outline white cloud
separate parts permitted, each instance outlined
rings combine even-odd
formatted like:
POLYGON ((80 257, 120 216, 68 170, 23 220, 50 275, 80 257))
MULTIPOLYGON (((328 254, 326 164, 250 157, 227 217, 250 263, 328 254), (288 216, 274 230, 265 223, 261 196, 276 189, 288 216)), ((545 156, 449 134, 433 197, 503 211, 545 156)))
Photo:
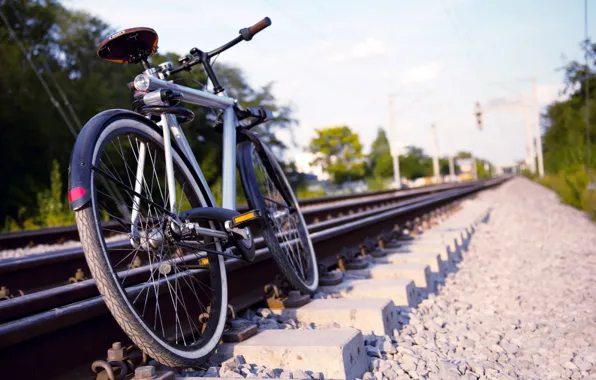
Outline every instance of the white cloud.
POLYGON ((356 60, 368 59, 386 55, 388 52, 388 47, 384 42, 373 38, 369 38, 354 44, 350 49, 343 49, 329 52, 326 59, 330 63, 338 63, 356 60))
POLYGON ((406 83, 415 83, 426 82, 435 79, 442 70, 443 68, 443 63, 436 61, 422 65, 410 68, 405 70, 400 73, 399 78, 401 82, 406 83))

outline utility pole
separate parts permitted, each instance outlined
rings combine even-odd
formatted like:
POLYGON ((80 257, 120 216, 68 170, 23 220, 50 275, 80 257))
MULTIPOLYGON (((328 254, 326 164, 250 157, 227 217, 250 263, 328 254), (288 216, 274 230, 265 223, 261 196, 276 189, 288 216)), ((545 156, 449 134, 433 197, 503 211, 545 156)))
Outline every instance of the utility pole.
POLYGON ((436 128, 435 124, 432 124, 431 127, 433 142, 434 149, 433 156, 433 166, 435 184, 440 182, 439 159, 439 149, 436 128))
POLYGON ((487 106, 480 107, 479 103, 476 103, 476 108, 475 113, 479 127, 481 128, 482 124, 482 117, 484 113, 501 109, 512 109, 521 110, 524 118, 526 138, 526 156, 525 163, 528 169, 534 174, 536 174, 536 152, 534 146, 534 138, 532 130, 532 125, 530 117, 530 113, 532 112, 531 105, 528 103, 529 99, 525 99, 525 102, 493 102, 487 106))
POLYGON ((540 127, 540 109, 537 90, 537 82, 534 76, 529 78, 521 78, 514 81, 521 82, 530 82, 531 86, 530 93, 523 96, 523 101, 519 106, 527 109, 528 114, 524 114, 526 126, 526 136, 527 140, 526 157, 526 165, 535 175, 537 171, 540 177, 544 176, 543 152, 540 127))
POLYGON ((542 144, 540 126, 540 108, 538 98, 536 79, 535 77, 531 78, 533 97, 535 122, 535 126, 536 146, 538 162, 538 172, 541 179, 544 175, 543 151, 542 144))
POLYGON ((450 155, 449 158, 449 164, 450 176, 451 182, 455 182, 455 176, 454 163, 454 159, 453 155, 450 155))
POLYGON ((530 116, 530 111, 529 107, 524 107, 523 110, 524 118, 526 133, 526 164, 531 172, 536 175, 536 153, 534 147, 534 137, 532 131, 530 116))
POLYGON ((401 183, 399 161, 399 148, 397 138, 397 134, 395 130, 393 108, 393 100, 394 94, 390 94, 388 97, 388 101, 390 132, 390 149, 393 160, 394 181, 394 185, 396 189, 401 189, 401 183))

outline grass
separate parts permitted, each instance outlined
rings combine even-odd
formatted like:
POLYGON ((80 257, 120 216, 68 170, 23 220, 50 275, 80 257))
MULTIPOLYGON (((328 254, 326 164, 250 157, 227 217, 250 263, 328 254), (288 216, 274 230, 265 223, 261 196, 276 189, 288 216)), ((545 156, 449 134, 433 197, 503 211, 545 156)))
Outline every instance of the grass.
POLYGON ((562 202, 584 211, 589 215, 592 220, 596 220, 596 190, 592 190, 588 189, 590 181, 588 175, 583 167, 572 167, 555 174, 550 174, 541 179, 532 178, 542 185, 555 191, 558 195, 562 202))
POLYGON ((24 209, 19 210, 19 216, 20 224, 14 219, 10 217, 6 217, 4 224, 3 231, 6 232, 22 230, 37 229, 47 227, 56 227, 60 226, 71 225, 75 223, 75 218, 74 214, 69 208, 62 186, 62 181, 59 164, 53 160, 50 178, 50 188, 36 194, 38 206, 36 212, 32 215, 28 217, 24 217, 26 210, 24 209))

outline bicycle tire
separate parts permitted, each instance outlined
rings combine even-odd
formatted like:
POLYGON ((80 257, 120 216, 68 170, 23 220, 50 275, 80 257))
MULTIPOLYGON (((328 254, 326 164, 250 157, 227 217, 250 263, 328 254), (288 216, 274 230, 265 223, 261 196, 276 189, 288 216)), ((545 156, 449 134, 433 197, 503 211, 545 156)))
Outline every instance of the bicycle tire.
POLYGON ((318 286, 318 274, 317 261, 307 227, 294 194, 279 164, 266 145, 254 135, 247 140, 242 142, 238 146, 238 160, 242 182, 249 206, 260 211, 263 219, 262 224, 262 234, 270 253, 286 279, 294 288, 302 292, 310 294, 315 292, 318 286), (293 241, 297 240, 298 256, 292 249, 286 238, 290 233, 278 232, 281 222, 277 222, 286 215, 282 215, 279 219, 274 216, 280 214, 279 207, 276 212, 275 204, 282 208, 287 208, 287 225, 294 223, 296 228, 287 230, 295 233, 293 241), (264 196, 264 184, 259 182, 263 175, 271 180, 270 185, 274 187, 279 195, 276 202, 271 201, 271 196, 264 196), (306 268, 300 266, 306 263, 306 268), (285 239, 284 243, 279 241, 285 239), (262 165, 259 169, 258 165, 262 165))
MULTIPOLYGON (((176 248, 176 256, 170 256, 165 261, 164 246, 163 242, 159 254, 161 261, 157 265, 157 259, 149 264, 150 277, 144 285, 130 286, 125 284, 129 271, 121 284, 122 274, 112 264, 113 249, 108 249, 102 229, 102 215, 99 208, 101 191, 96 180, 99 170, 93 170, 89 187, 91 191, 91 201, 83 208, 76 212, 76 220, 87 263, 102 297, 115 320, 134 343, 152 358, 165 365, 172 367, 184 367, 200 365, 206 361, 217 347, 223 332, 227 307, 227 283, 223 256, 213 253, 208 253, 204 256, 194 255, 207 259, 204 269, 190 270, 184 258, 187 252, 179 247, 176 248), (193 291, 199 304, 199 300, 193 280, 198 282, 197 277, 205 274, 205 270, 209 271, 208 275, 213 297, 209 306, 208 318, 204 331, 191 345, 187 345, 184 337, 186 333, 177 314, 179 305, 182 301, 177 292, 180 285, 180 297, 185 290, 181 280, 186 281, 186 291, 193 291), (165 282, 170 292, 170 282, 176 279, 175 301, 170 293, 173 308, 176 314, 176 342, 167 341, 166 329, 159 305, 159 297, 165 282), (163 335, 159 336, 144 319, 145 309, 142 317, 135 303, 146 287, 145 306, 147 308, 151 285, 155 291, 156 305, 153 309, 159 310, 163 335), (167 264, 174 265, 174 274, 170 276, 170 272, 165 273, 162 280, 155 270, 161 273, 162 267, 167 264), (130 300, 134 294, 131 289, 135 289, 141 287, 134 301, 130 300), (178 340, 184 340, 184 347, 178 340), (177 265, 185 270, 177 269, 177 265), (156 281, 154 275, 159 277, 156 281)), ((103 125, 101 133, 95 142, 92 166, 99 167, 102 163, 100 154, 105 152, 110 139, 122 136, 133 137, 142 144, 156 148, 155 161, 159 160, 157 149, 163 149, 163 138, 160 130, 156 127, 132 118, 123 117, 109 120, 103 125)), ((172 143, 172 156, 177 178, 184 178, 189 186, 187 195, 184 185, 180 193, 189 199, 189 206, 196 207, 209 205, 208 190, 190 167, 179 148, 172 143)), ((187 314, 193 339, 195 339, 194 315, 190 318, 191 305, 184 304, 184 310, 187 314)), ((150 224, 155 230, 156 218, 150 214, 146 226, 150 224)), ((153 237, 147 237, 145 244, 153 243, 153 237)), ((222 247, 216 242, 212 242, 215 246, 218 252, 222 247)), ((143 208, 140 202, 134 205, 139 209, 143 208)), ((212 228, 216 227, 215 223, 207 222, 212 228)), ((151 256, 152 252, 147 251, 147 257, 151 256)))

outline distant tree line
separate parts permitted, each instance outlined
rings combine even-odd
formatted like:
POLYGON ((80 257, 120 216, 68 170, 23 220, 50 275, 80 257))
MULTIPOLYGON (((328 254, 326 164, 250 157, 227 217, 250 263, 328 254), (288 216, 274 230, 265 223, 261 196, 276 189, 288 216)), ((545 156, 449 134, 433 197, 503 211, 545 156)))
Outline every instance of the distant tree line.
MULTIPOLYGON (((4 229, 65 224, 72 216, 60 216, 68 210, 65 198, 67 168, 76 133, 89 118, 105 109, 116 108, 130 109, 132 97, 126 86, 141 70, 137 65, 120 65, 103 61, 96 56, 97 45, 114 30, 102 20, 86 13, 67 9, 55 0, 8 0, 0 3, 0 8, 14 34, 9 29, 4 21, 0 19, 0 54, 2 65, 0 72, 0 205, 0 227, 4 229), (39 74, 52 93, 50 98, 39 79, 39 74), (37 72, 30 67, 27 58, 35 65, 37 72)), ((549 175, 550 187, 564 189, 568 203, 586 209, 590 197, 586 189, 594 179, 587 176, 586 165, 596 171, 596 45, 586 40, 581 47, 589 56, 588 64, 572 61, 564 66, 564 77, 566 100, 552 103, 544 111, 541 118, 545 169, 549 175), (590 129, 586 134, 586 106, 590 111, 590 129), (588 137, 592 144, 591 154, 588 160, 588 137)), ((334 183, 367 179, 390 179, 394 173, 386 132, 380 128, 367 156, 357 136, 347 125, 318 130, 309 147, 309 151, 322 153, 316 160, 330 173, 334 183)), ((279 103, 274 97, 271 84, 256 89, 250 86, 240 69, 218 62, 216 68, 228 93, 249 106, 264 105, 280 113, 280 119, 263 127, 261 132, 275 147, 275 151, 280 158, 286 147, 274 134, 281 128, 291 128, 295 121, 290 108, 279 103)), ((196 120, 183 126, 208 181, 216 194, 221 188, 221 137, 211 126, 208 116, 212 110, 195 108, 196 120)), ((411 179, 432 176, 432 159, 419 147, 409 146, 399 159, 402 177, 411 179)), ((285 168, 295 188, 305 189, 308 177, 298 172, 292 163, 285 163, 285 168)), ((180 74, 177 80, 189 85, 206 82, 203 71, 198 69, 190 73, 180 74)), ((153 65, 169 60, 174 62, 185 52, 160 52, 151 59, 153 65)), ((449 173, 448 159, 443 156, 440 160, 440 171, 444 175, 449 173)), ((483 165, 479 165, 479 176, 485 176, 483 165)), ((468 157, 468 152, 461 152, 458 157, 468 157)))
POLYGON ((581 42, 581 48, 588 58, 587 62, 570 61, 563 67, 565 87, 562 94, 568 95, 565 100, 553 102, 547 107, 541 118, 543 131, 544 164, 547 175, 541 183, 555 190, 564 202, 583 210, 596 219, 596 45, 589 40, 581 42))
MULTIPOLYGON (((316 130, 316 136, 312 139, 308 149, 315 157, 313 164, 320 165, 330 176, 333 184, 341 184, 349 180, 356 181, 365 179, 377 181, 391 179, 394 174, 393 161, 387 136, 384 128, 379 128, 376 137, 371 146, 370 154, 366 155, 362 153, 362 146, 359 140, 359 136, 347 126, 340 126, 320 129, 316 130)), ((422 148, 414 146, 409 146, 399 155, 400 177, 413 180, 423 177, 430 177, 434 175, 432 157, 426 154, 422 148)), ((449 157, 439 157, 439 169, 442 176, 449 175, 449 157)), ((479 172, 480 177, 490 176, 484 169, 485 160, 478 160, 479 172)), ((458 152, 453 159, 473 157, 470 152, 458 152)), ((455 173, 459 174, 459 168, 455 165, 455 173)))
POLYGON ((564 68, 564 78, 565 88, 562 93, 569 96, 566 100, 553 102, 546 109, 542 116, 544 161, 545 169, 548 173, 554 174, 573 168, 577 169, 588 165, 592 168, 596 167, 596 153, 594 147, 592 146, 590 158, 588 163, 588 137, 592 145, 596 142, 596 44, 586 41, 581 44, 582 50, 588 54, 588 64, 572 61, 566 64, 564 68), (590 126, 588 135, 586 131, 586 107, 589 107, 589 113, 590 126))

